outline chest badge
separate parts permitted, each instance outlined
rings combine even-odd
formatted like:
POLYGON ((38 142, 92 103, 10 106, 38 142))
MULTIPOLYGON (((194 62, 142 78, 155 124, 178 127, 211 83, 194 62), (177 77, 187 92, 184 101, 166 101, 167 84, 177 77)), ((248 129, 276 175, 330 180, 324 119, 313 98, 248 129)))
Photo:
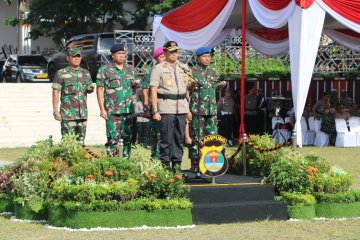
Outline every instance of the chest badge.
POLYGON ((171 80, 167 80, 166 83, 167 86, 171 86, 172 85, 172 81, 171 80))

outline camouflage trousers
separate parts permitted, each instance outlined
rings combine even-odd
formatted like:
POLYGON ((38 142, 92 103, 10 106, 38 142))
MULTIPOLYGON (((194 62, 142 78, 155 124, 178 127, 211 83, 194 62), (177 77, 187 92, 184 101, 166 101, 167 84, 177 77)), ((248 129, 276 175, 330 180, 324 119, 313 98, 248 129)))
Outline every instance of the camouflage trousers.
POLYGON ((156 121, 152 119, 150 121, 150 137, 149 135, 150 140, 151 152, 151 157, 155 158, 159 158, 160 154, 159 147, 159 134, 160 134, 159 130, 160 124, 159 126, 159 121, 156 121))
POLYGON ((111 154, 116 148, 117 150, 117 146, 120 141, 120 139, 123 139, 123 145, 124 143, 123 152, 123 156, 125 157, 129 157, 131 148, 132 122, 132 118, 131 114, 112 114, 114 115, 109 115, 107 120, 106 121, 106 131, 107 141, 105 145, 106 147, 109 151, 111 154))
POLYGON ((207 135, 212 135, 217 134, 218 130, 217 123, 217 116, 213 115, 203 115, 199 116, 199 120, 197 115, 193 115, 193 119, 190 123, 190 132, 192 140, 192 145, 190 149, 189 150, 189 159, 198 161, 199 159, 199 140, 207 135))
POLYGON ((87 119, 81 119, 77 120, 68 120, 64 121, 64 119, 61 123, 61 132, 62 136, 63 136, 68 133, 74 133, 77 137, 78 141, 84 144, 85 134, 86 136, 87 119))

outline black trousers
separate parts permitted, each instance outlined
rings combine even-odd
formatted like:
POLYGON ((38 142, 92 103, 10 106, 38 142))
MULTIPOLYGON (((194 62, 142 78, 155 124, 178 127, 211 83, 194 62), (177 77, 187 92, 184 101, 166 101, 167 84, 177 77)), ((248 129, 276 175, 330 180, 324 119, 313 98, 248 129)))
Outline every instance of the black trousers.
POLYGON ((219 133, 228 140, 232 140, 232 135, 234 128, 234 116, 233 114, 229 115, 231 114, 227 115, 222 115, 221 118, 220 129, 219 133))
POLYGON ((160 140, 159 144, 160 152, 160 159, 163 164, 170 167, 170 162, 172 162, 173 166, 181 163, 183 155, 184 134, 185 130, 186 118, 186 114, 161 114, 160 129, 160 140))
POLYGON ((258 122, 257 115, 249 115, 245 114, 244 117, 245 130, 247 134, 258 134, 259 132, 257 128, 259 127, 257 126, 258 122))
POLYGON ((149 145, 149 136, 150 122, 137 122, 137 132, 138 136, 137 138, 137 142, 145 147, 149 145))

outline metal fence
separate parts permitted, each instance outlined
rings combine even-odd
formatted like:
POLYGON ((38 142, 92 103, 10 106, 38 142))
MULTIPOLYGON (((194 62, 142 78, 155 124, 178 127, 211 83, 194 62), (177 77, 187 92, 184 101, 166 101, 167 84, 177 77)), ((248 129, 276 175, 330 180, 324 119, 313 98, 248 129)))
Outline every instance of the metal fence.
MULTIPOLYGON (((329 73, 338 74, 357 71, 360 71, 360 53, 348 49, 339 45, 337 45, 324 35, 323 35, 321 39, 319 50, 314 69, 314 74, 329 73)), ((152 35, 151 31, 115 31, 116 35, 116 42, 126 44, 129 52, 128 62, 133 65, 137 74, 142 75, 144 74, 148 66, 152 64, 152 55, 155 39, 152 35)), ((225 54, 226 56, 222 62, 220 63, 215 62, 214 64, 223 64, 235 66, 240 66, 241 58, 241 36, 233 36, 225 39, 221 44, 214 48, 214 54, 217 55, 225 54)), ((195 64, 194 52, 192 51, 181 50, 180 61, 191 65, 195 64)), ((260 57, 268 57, 258 53, 248 45, 246 54, 249 56, 256 54, 260 57)), ((290 61, 289 52, 283 54, 280 58, 283 62, 289 64, 290 61)), ((232 74, 239 74, 240 67, 233 69, 232 74)))

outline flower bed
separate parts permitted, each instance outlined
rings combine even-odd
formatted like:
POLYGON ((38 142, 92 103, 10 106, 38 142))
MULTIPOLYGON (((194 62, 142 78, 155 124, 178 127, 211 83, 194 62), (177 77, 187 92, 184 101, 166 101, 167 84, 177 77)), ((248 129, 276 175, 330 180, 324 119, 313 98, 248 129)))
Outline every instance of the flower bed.
MULTIPOLYGON (((288 203, 288 213, 290 218, 307 219, 311 219, 317 217, 335 218, 350 217, 356 217, 360 216, 360 191, 349 191, 350 187, 353 182, 353 177, 345 170, 336 166, 332 166, 325 160, 313 154, 304 155, 290 147, 279 148, 275 146, 275 141, 268 135, 250 135, 246 150, 247 154, 247 172, 253 175, 264 177, 262 181, 273 185, 277 194, 277 200, 288 203)), ((230 163, 230 171, 242 173, 242 157, 236 157, 230 163)), ((239 156, 243 156, 240 152, 239 156)))
POLYGON ((76 228, 88 227, 92 228, 100 226, 105 227, 163 226, 191 225, 191 202, 186 198, 190 188, 184 184, 182 175, 179 171, 173 172, 163 167, 159 160, 151 159, 149 152, 140 147, 133 148, 131 159, 124 159, 112 157, 96 158, 91 156, 82 148, 73 135, 66 135, 59 144, 54 144, 51 140, 39 141, 12 165, 0 170, 0 192, 14 200, 16 217, 20 219, 37 220, 47 220, 56 226, 64 226, 76 228))

